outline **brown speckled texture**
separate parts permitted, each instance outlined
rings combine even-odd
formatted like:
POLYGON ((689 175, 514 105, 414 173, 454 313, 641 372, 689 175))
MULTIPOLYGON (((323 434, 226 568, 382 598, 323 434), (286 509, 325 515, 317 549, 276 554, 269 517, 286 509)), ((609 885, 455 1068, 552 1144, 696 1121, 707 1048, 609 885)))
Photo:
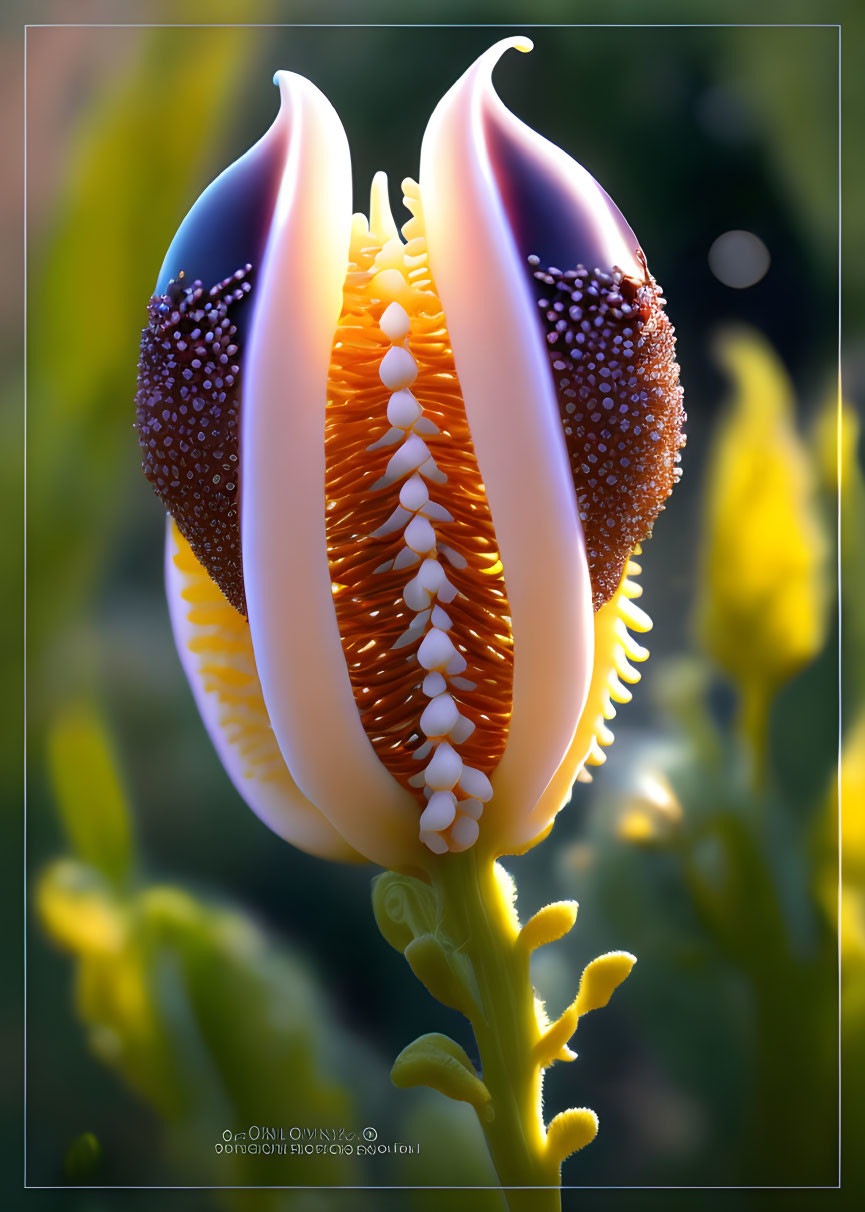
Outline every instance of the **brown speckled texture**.
POLYGON ((239 471, 238 434, 241 354, 230 310, 249 293, 251 265, 247 265, 207 291, 199 280, 187 285, 182 274, 169 284, 166 294, 153 296, 148 305, 149 324, 142 332, 136 400, 136 427, 144 456, 143 470, 197 557, 229 601, 242 615, 246 613, 241 557, 237 492, 239 471))
POLYGON ((611 598, 618 587, 630 552, 646 538, 680 474, 679 463, 685 421, 673 329, 663 309, 664 299, 649 271, 641 283, 625 277, 619 268, 601 269, 543 267, 535 256, 528 258, 543 327, 585 536, 595 611, 611 598))

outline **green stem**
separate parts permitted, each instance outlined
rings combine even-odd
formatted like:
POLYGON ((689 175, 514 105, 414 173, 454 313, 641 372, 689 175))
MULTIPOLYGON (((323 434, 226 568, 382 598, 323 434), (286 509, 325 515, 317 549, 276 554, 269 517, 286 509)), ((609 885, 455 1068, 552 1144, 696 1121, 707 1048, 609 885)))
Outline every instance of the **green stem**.
POLYGON ((753 683, 742 687, 739 717, 739 730, 744 739, 751 766, 751 785, 755 795, 761 795, 765 792, 768 780, 768 724, 770 696, 763 684, 753 683))
POLYGON ((518 931, 511 905, 496 876, 493 858, 476 846, 461 854, 451 854, 432 866, 432 881, 438 897, 443 927, 470 962, 476 983, 480 1011, 470 1017, 482 1064, 482 1076, 491 1096, 492 1118, 481 1121, 491 1156, 512 1212, 556 1212, 560 1207, 560 1165, 547 1154, 541 1108, 541 1069, 532 1053, 539 1036, 527 950, 517 944, 518 931))

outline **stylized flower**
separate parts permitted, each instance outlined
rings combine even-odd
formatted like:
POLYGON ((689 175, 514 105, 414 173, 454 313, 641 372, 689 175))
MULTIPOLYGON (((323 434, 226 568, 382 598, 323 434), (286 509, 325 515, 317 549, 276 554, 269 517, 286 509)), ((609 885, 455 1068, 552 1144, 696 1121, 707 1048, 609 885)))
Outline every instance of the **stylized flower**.
POLYGON ((399 237, 381 173, 374 179, 369 219, 351 213, 351 162, 342 125, 325 97, 304 78, 280 71, 281 113, 264 137, 205 190, 184 221, 165 258, 143 335, 136 418, 146 473, 169 510, 167 589, 180 655, 212 739, 243 797, 272 828, 305 850, 336 859, 361 854, 389 868, 423 869, 435 854, 480 844, 492 854, 519 852, 546 832, 585 761, 600 760, 612 698, 627 698, 619 678, 636 679, 627 659, 644 655, 624 626, 646 626, 625 573, 678 475, 683 415, 671 327, 635 236, 609 197, 582 167, 511 115, 492 90, 491 69, 506 48, 531 45, 512 37, 483 54, 437 106, 424 136, 419 183, 403 182, 410 218, 399 237))
POLYGON ((494 859, 527 848, 545 835, 586 763, 602 762, 613 705, 638 676, 629 661, 646 656, 627 629, 645 630, 632 561, 677 478, 683 414, 672 329, 636 238, 609 197, 585 170, 510 114, 492 90, 491 69, 506 48, 531 49, 514 37, 484 53, 436 107, 423 140, 419 182, 402 183, 410 219, 398 233, 381 173, 373 181, 369 218, 351 214, 351 174, 346 136, 332 107, 308 80, 280 71, 282 108, 270 131, 201 195, 168 250, 143 334, 137 405, 145 471, 170 511, 166 571, 176 641, 203 718, 232 779, 257 814, 295 845, 329 858, 366 857, 389 869, 374 885, 376 922, 434 996, 471 1019, 482 1062, 482 1077, 457 1042, 427 1035, 402 1050, 391 1075, 398 1085, 426 1084, 476 1106, 502 1185, 555 1187, 563 1158, 593 1138, 598 1120, 588 1109, 566 1110, 544 1127, 540 1096, 544 1068, 575 1057, 566 1044, 584 1013, 604 1005, 635 959, 615 951, 589 964, 574 1002, 551 1024, 531 985, 530 955, 574 926, 575 903, 550 904, 520 928, 512 884, 494 859))

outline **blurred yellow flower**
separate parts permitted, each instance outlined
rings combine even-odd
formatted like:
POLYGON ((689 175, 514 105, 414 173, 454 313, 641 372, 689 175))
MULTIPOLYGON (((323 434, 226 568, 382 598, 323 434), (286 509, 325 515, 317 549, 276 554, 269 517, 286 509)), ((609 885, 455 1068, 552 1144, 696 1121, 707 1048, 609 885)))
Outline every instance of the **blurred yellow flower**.
MULTIPOLYGON (((348 1099, 321 1062, 323 1039, 336 1040, 337 1032, 318 1003, 316 989, 302 964, 287 949, 277 949, 245 915, 213 902, 199 899, 180 886, 140 885, 119 894, 104 874, 78 860, 62 857, 41 873, 36 889, 36 911, 47 937, 75 960, 74 1007, 93 1053, 163 1117, 177 1127, 181 1139, 199 1146, 204 1123, 212 1130, 227 1117, 243 1124, 252 1112, 290 1121, 304 1110, 340 1124, 347 1123, 348 1099)), ((307 1177, 333 1175, 326 1157, 311 1160, 307 1177)))
POLYGON ((91 1048, 105 1062, 118 1068, 134 1087, 166 1115, 176 1109, 170 1076, 172 1063, 158 1019, 147 972, 147 957, 132 901, 116 896, 102 874, 81 862, 66 857, 50 865, 40 876, 36 891, 36 906, 42 926, 51 939, 78 959, 75 986, 75 1010, 86 1027, 91 1048))
POLYGON ((36 887, 36 904, 37 912, 48 934, 61 946, 82 955, 107 956, 119 954, 127 940, 127 925, 117 903, 111 896, 104 881, 91 869, 71 859, 61 859, 51 865, 41 877, 36 887))
POLYGON ((638 845, 652 844, 657 838, 655 824, 648 812, 640 808, 633 807, 627 809, 620 818, 617 827, 617 834, 621 840, 638 845))
POLYGON ((816 656, 824 638, 825 542, 819 525, 807 452, 795 428, 792 387, 780 360, 758 332, 740 328, 725 335, 719 346, 719 358, 734 383, 734 398, 717 431, 709 463, 698 627, 703 646, 734 682, 742 697, 744 727, 759 751, 766 712, 773 691, 816 656))

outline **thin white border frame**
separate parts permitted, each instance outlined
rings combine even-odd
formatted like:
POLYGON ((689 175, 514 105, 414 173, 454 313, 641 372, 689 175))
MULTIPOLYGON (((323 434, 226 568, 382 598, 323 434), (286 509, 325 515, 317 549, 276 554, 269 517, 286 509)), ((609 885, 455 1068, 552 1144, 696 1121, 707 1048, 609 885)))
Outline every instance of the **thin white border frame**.
POLYGON ((28 918, 27 641, 27 468, 28 461, 27 404, 28 335, 27 330, 28 276, 27 82, 28 31, 32 29, 189 29, 196 28, 267 29, 512 29, 530 29, 837 29, 837 42, 837 223, 837 321, 836 544, 838 655, 837 758, 836 782, 838 807, 837 859, 838 863, 837 913, 838 1091, 837 1133, 838 1155, 836 1184, 798 1186, 782 1185, 561 1185, 561 1191, 583 1190, 712 1191, 788 1190, 842 1190, 842 1113, 843 1059, 841 1005, 842 986, 841 921, 843 898, 843 812, 841 774, 843 727, 843 626, 841 548, 843 525, 841 486, 841 456, 843 447, 842 324, 842 23, 539 23, 515 21, 494 23, 347 23, 114 22, 24 23, 23 116, 23 358, 23 690, 24 712, 23 745, 23 1072, 23 1136, 22 1161, 24 1190, 143 1190, 154 1191, 269 1190, 454 1191, 553 1190, 549 1187, 362 1185, 133 1185, 27 1184, 27 994, 28 918))

